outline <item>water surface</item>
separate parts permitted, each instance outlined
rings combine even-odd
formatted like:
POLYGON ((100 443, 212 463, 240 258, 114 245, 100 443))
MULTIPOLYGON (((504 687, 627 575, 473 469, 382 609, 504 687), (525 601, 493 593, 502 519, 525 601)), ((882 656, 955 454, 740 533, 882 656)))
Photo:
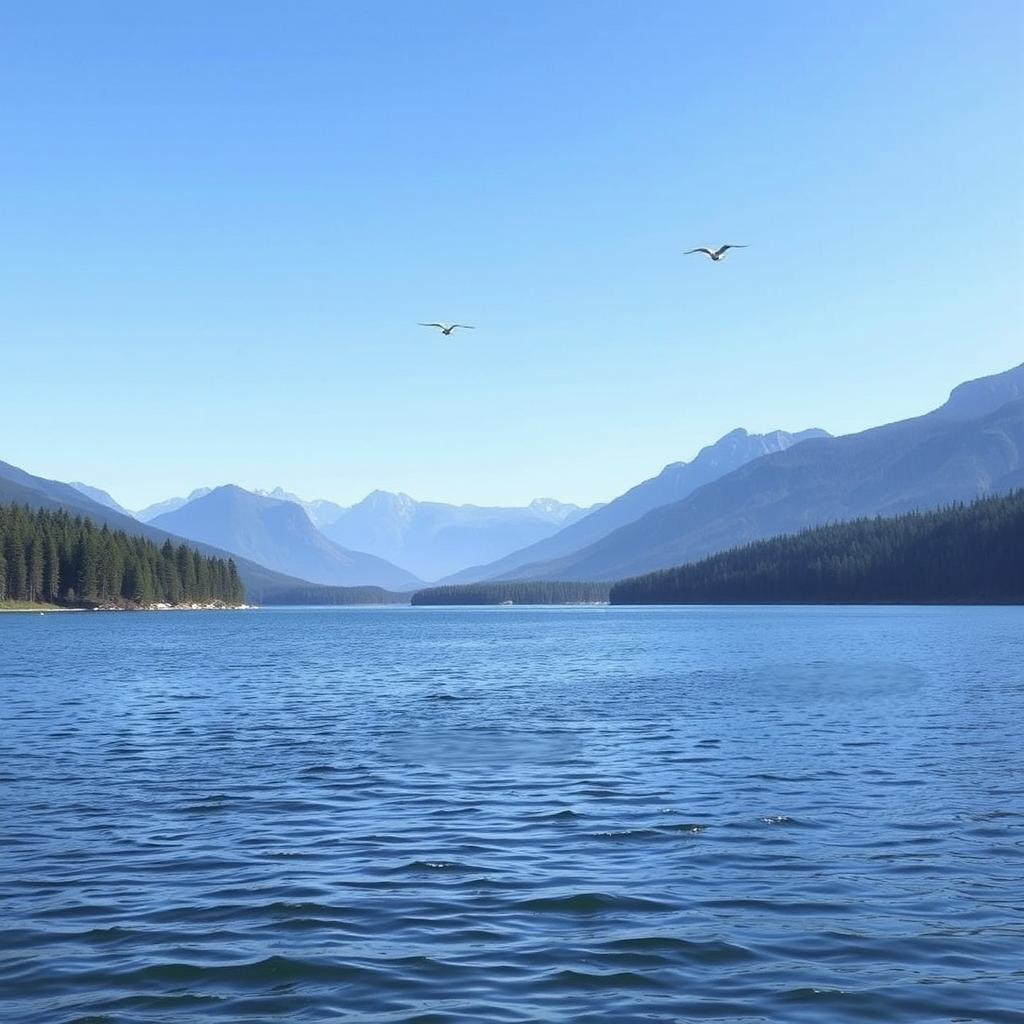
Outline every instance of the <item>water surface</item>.
POLYGON ((675 1021, 1024 1021, 1024 610, 965 608, 386 609, 0 616, 0 1019, 22 1022, 380 1022, 675 1021))

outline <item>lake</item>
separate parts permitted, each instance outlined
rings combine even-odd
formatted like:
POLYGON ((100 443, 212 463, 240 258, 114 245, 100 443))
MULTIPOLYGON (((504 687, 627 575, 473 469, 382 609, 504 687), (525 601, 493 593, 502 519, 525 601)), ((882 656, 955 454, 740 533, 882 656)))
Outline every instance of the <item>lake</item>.
POLYGON ((365 608, 101 614, 0 615, 0 917, 0 1019, 21 1022, 434 1022, 871 1021, 1024 1021, 1024 608, 365 608))

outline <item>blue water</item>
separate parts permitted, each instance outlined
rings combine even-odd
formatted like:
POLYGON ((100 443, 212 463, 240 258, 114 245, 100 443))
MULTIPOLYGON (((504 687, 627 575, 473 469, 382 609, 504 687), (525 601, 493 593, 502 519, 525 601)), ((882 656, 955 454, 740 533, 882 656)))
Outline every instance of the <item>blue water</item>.
POLYGON ((1024 608, 392 609, 0 616, 0 1019, 21 1022, 351 1022, 1024 1021, 1024 608))

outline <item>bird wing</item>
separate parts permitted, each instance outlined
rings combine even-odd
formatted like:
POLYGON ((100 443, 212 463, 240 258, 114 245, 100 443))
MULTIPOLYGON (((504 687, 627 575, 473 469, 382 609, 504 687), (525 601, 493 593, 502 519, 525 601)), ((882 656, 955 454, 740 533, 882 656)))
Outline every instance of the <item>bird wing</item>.
POLYGON ((417 325, 424 326, 435 327, 443 330, 445 326, 439 323, 425 323, 421 322, 417 325))
POLYGON ((732 248, 740 248, 749 247, 748 245, 742 244, 725 244, 716 251, 715 255, 722 255, 726 251, 732 248))
POLYGON ((710 256, 713 255, 712 251, 706 247, 700 247, 686 251, 684 254, 703 253, 704 253, 710 256))
POLYGON ((452 324, 452 329, 456 328, 471 329, 476 329, 472 325, 452 324))

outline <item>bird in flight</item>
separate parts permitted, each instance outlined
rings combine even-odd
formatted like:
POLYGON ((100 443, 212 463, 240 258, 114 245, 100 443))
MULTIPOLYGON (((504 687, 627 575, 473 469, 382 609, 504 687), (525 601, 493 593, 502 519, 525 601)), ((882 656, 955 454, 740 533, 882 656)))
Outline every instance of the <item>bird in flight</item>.
POLYGON ((419 323, 420 326, 424 326, 438 328, 443 336, 450 336, 456 328, 469 329, 476 329, 469 325, 458 324, 456 323, 451 324, 435 323, 419 323))
POLYGON ((705 247, 700 247, 689 250, 683 254, 700 253, 704 253, 713 261, 717 262, 722 260, 727 250, 734 248, 744 248, 750 246, 744 245, 725 244, 715 250, 705 247))

